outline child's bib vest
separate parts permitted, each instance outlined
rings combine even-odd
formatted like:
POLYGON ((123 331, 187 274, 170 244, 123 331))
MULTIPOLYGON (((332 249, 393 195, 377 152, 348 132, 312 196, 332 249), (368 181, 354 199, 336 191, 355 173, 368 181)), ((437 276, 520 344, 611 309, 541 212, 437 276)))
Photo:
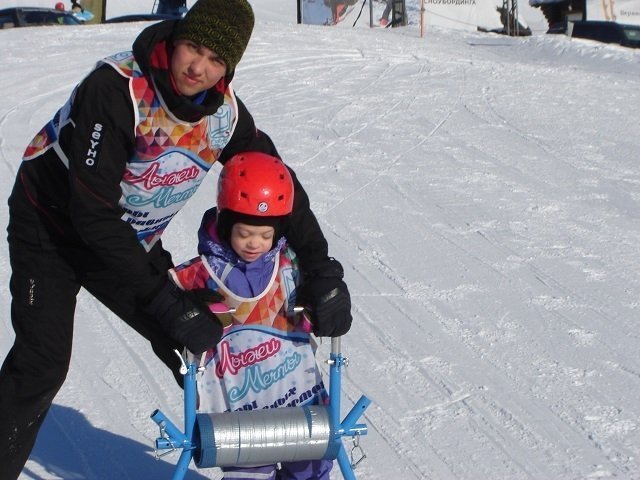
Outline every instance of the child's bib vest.
POLYGON ((255 298, 241 298, 232 293, 214 273, 204 257, 198 257, 175 268, 171 272, 175 282, 185 290, 207 287, 216 290, 223 295, 225 305, 235 309, 234 313, 219 315, 226 325, 222 339, 215 350, 206 351, 204 360, 205 370, 198 378, 199 411, 205 413, 286 407, 317 403, 327 395, 315 359, 315 346, 307 329, 293 311, 298 273, 297 262, 291 249, 285 249, 276 259, 273 275, 265 291, 255 298))
MULTIPOLYGON (((108 64, 129 81, 130 96, 134 106, 136 143, 134 154, 129 158, 121 184, 122 194, 119 204, 125 212, 122 218, 136 230, 138 239, 148 252, 171 220, 193 195, 231 137, 237 121, 237 104, 231 85, 225 93, 223 104, 214 115, 208 116, 195 123, 182 121, 173 116, 140 69, 131 52, 124 52, 107 58, 96 65, 108 64)), ((24 160, 36 158, 52 147, 68 168, 70 162, 58 143, 59 131, 71 121, 69 117, 75 96, 75 91, 66 103, 34 138, 25 151, 24 160)), ((99 140, 101 125, 97 124, 93 135, 99 140)), ((89 153, 86 161, 91 161, 89 153)))

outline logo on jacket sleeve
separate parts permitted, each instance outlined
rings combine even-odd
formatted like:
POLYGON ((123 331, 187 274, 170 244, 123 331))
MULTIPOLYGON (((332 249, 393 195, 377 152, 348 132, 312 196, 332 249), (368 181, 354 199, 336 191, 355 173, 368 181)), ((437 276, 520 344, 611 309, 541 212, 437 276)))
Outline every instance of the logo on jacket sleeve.
POLYGON ((87 167, 92 168, 96 167, 103 139, 104 133, 104 126, 100 123, 95 123, 92 131, 89 138, 89 145, 86 153, 85 164, 87 167))

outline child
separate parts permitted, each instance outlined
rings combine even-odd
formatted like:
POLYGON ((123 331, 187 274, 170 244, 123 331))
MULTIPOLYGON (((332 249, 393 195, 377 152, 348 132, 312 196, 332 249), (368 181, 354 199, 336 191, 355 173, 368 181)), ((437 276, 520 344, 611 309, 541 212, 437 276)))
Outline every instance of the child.
MULTIPOLYGON (((202 363, 206 367, 197 380, 200 413, 210 413, 318 404, 326 398, 326 392, 315 359, 309 324, 293 314, 300 275, 295 255, 281 234, 291 212, 293 203, 293 181, 288 169, 278 158, 255 152, 234 155, 224 166, 218 181, 217 209, 213 208, 205 213, 199 231, 199 256, 171 270, 171 274, 176 284, 184 290, 207 289, 215 291, 223 297, 225 305, 236 310, 229 314, 222 338, 215 349, 205 352, 202 363)), ((328 479, 332 464, 329 459, 284 463, 276 474, 276 465, 222 468, 226 477, 237 479, 328 479)))

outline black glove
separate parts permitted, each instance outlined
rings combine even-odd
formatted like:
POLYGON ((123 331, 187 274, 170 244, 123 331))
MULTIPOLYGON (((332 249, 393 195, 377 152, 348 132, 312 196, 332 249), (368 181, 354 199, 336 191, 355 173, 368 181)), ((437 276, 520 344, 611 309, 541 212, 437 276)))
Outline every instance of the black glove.
POLYGON ((194 296, 197 300, 206 304, 207 305, 223 302, 225 298, 218 290, 214 290, 207 288, 201 288, 197 289, 189 290, 189 294, 194 296))
POLYGON ((206 304, 191 292, 179 289, 171 280, 167 280, 159 292, 147 304, 145 311, 156 318, 161 329, 173 339, 185 346, 188 350, 197 355, 216 346, 222 337, 223 327, 216 317, 209 310, 206 304))
POLYGON ((342 279, 344 274, 342 266, 338 261, 333 258, 328 259, 305 270, 305 278, 298 290, 298 301, 309 308, 314 335, 322 336, 338 337, 348 332, 352 323, 350 295, 346 284, 342 279))

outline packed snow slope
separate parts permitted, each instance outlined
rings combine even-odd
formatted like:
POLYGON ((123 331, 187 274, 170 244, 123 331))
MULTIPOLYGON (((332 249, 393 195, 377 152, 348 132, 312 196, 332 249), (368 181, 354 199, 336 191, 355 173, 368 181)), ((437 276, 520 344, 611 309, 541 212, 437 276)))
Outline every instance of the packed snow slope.
MULTIPOLYGON (((640 479, 640 127, 640 51, 547 35, 518 38, 431 29, 421 39, 416 24, 400 29, 333 28, 298 25, 279 0, 257 4, 258 21, 250 46, 236 73, 236 90, 307 189, 334 256, 343 262, 353 299, 354 327, 341 343, 350 363, 343 379, 345 412, 364 392, 373 402, 365 414, 370 433, 360 441, 368 457, 355 469, 359 479, 640 479)), ((72 365, 21 479, 170 479, 177 454, 154 460, 152 445, 159 432, 149 416, 157 407, 181 425, 182 393, 145 341, 84 292, 78 303, 72 365)), ((68 97, 73 87, 101 56, 128 49, 142 24, 0 30, 0 92, 0 188, 7 199, 26 143, 68 97)), ((196 232, 202 213, 214 203, 216 171, 167 230, 164 242, 178 262, 196 255, 196 232)), ((0 250, 0 357, 4 356, 12 344, 7 243, 2 235, 0 250)), ((188 479, 220 478, 217 469, 192 469, 188 479)), ((0 225, 7 227, 7 208, 0 210, 0 225)), ((328 343, 322 344, 319 359, 327 358, 328 343)))

